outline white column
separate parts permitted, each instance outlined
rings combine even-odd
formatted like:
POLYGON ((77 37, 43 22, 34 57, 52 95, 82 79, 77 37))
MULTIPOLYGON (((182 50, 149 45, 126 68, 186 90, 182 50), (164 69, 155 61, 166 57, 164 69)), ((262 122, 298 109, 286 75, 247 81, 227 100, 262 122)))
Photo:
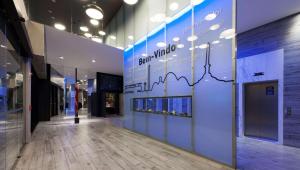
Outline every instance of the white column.
POLYGON ((23 86, 24 88, 23 103, 24 107, 25 131, 25 143, 29 143, 31 139, 31 59, 27 58, 29 59, 25 59, 23 70, 24 76, 24 82, 23 86))

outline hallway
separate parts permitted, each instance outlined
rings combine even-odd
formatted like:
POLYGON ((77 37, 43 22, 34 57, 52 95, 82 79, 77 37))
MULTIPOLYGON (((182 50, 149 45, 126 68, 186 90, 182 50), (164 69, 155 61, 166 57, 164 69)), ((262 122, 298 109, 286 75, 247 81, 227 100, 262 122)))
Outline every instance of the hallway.
POLYGON ((184 170, 188 170, 198 169, 209 170, 228 169, 228 168, 203 158, 162 143, 136 133, 112 125, 110 119, 90 119, 82 117, 79 125, 74 125, 73 118, 58 118, 49 122, 40 122, 33 134, 31 143, 25 146, 22 156, 16 164, 16 169, 20 170, 23 169, 39 170, 54 169, 60 170, 71 169, 101 169, 105 170, 134 169, 150 169, 155 170, 159 169, 184 170))

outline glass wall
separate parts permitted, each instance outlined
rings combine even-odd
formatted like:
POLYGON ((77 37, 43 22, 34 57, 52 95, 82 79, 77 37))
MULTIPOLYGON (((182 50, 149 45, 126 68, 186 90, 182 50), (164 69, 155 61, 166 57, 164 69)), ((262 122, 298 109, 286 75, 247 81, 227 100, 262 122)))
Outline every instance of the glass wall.
MULTIPOLYGON (((125 23, 129 22, 130 24, 125 24, 124 35, 128 35, 124 41, 124 91, 125 111, 124 126, 129 129, 165 142, 224 164, 235 167, 235 144, 234 123, 234 105, 233 101, 235 73, 235 0, 191 0, 144 0, 133 6, 124 5, 125 17, 125 23)), ((108 35, 115 33, 108 31, 108 35)))
POLYGON ((25 130, 24 132, 23 98, 23 72, 22 65, 23 61, 21 56, 19 56, 19 50, 14 48, 8 40, 6 36, 6 29, 4 23, 0 23, 2 29, 0 32, 0 45, 1 43, 0 52, 0 169, 11 169, 11 168, 16 160, 24 143, 24 138, 25 130))

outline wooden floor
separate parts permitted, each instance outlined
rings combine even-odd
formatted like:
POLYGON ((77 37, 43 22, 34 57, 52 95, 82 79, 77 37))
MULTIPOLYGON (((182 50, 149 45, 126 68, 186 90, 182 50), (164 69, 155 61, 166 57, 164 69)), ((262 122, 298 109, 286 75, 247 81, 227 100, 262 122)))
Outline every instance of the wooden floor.
POLYGON ((187 152, 132 132, 125 129, 112 126, 109 119, 83 119, 79 125, 73 125, 73 119, 59 119, 49 122, 39 123, 33 134, 32 142, 26 145, 21 157, 18 161, 15 169, 21 169, 44 170, 50 169, 73 170, 97 169, 110 170, 121 170, 125 169, 134 170, 141 170, 143 169, 156 170, 160 169, 165 170, 210 170, 229 169, 229 168, 187 152))

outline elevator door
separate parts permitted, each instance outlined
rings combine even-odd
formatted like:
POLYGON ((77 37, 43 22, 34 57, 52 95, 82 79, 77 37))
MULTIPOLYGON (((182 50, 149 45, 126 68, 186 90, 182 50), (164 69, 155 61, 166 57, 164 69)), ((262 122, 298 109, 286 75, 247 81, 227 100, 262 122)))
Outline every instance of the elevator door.
POLYGON ((245 136, 249 136, 268 139, 273 140, 278 140, 278 82, 266 82, 262 83, 256 83, 246 84, 245 87, 245 136))

